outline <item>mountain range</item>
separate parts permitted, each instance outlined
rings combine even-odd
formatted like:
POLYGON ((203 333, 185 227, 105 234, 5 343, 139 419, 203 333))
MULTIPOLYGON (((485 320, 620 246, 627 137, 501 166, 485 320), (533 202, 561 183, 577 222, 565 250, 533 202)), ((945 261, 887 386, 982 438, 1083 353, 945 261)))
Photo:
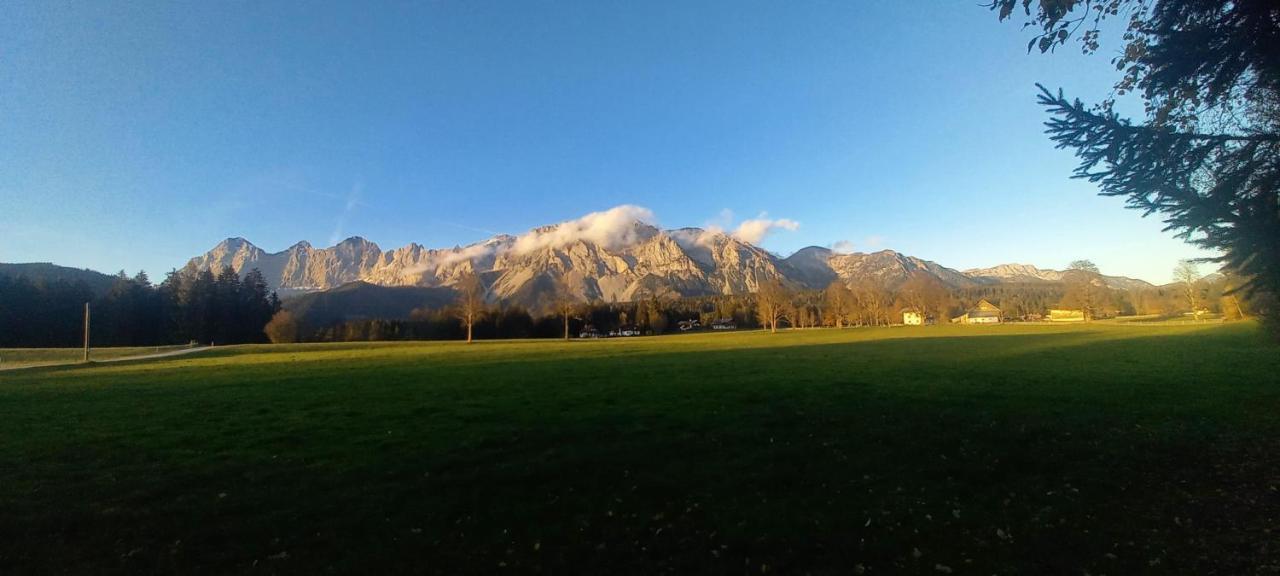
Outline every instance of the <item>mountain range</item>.
MULTIPOLYGON (((521 236, 498 235, 479 243, 445 249, 431 249, 415 243, 388 251, 361 237, 352 237, 324 249, 302 241, 280 252, 269 253, 242 238, 230 238, 187 263, 186 270, 220 269, 226 265, 243 274, 256 267, 282 296, 329 290, 354 282, 386 287, 448 288, 468 273, 479 275, 490 299, 536 308, 546 305, 560 286, 567 286, 576 299, 621 302, 644 298, 753 293, 761 283, 776 279, 794 287, 821 288, 837 279, 850 284, 867 279, 893 288, 918 271, 933 276, 952 289, 1010 282, 1061 282, 1064 273, 1023 264, 1010 264, 962 271, 890 250, 867 253, 839 253, 823 247, 809 246, 784 258, 718 229, 685 228, 664 230, 640 220, 589 221, 585 219, 537 228, 521 236)), ((1148 283, 1131 278, 1104 276, 1102 281, 1114 288, 1151 287, 1148 283)))

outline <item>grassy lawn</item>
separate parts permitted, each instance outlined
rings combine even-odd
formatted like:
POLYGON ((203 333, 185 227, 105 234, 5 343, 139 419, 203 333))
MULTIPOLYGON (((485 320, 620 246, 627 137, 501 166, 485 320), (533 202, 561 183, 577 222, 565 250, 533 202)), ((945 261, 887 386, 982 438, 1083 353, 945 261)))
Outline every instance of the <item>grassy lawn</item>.
MULTIPOLYGON (((0 369, 6 368, 63 364, 80 362, 83 358, 83 348, 0 348, 0 369)), ((90 358, 95 361, 145 355, 188 348, 185 344, 175 346, 143 347, 116 347, 92 348, 90 358)))
POLYGON ((235 347, 153 362, 0 372, 0 573, 459 573, 1108 574, 1251 574, 1280 569, 1280 350, 1265 343, 1251 324, 1195 326, 955 326, 691 335, 620 340, 308 345, 235 347))

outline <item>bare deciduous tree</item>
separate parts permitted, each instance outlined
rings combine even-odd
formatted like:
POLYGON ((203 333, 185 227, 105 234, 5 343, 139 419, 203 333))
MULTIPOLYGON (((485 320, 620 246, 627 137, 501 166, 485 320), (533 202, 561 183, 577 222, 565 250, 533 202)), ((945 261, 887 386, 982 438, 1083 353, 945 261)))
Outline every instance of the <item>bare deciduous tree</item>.
POLYGON ((1066 282, 1066 292, 1063 299, 1064 303, 1070 306, 1075 306, 1081 309, 1086 322, 1093 319, 1101 303, 1102 294, 1100 273, 1098 267, 1089 260, 1076 260, 1069 265, 1065 276, 1066 282))
POLYGON ((1198 267, 1193 260, 1180 260, 1174 271, 1174 278, 1180 285, 1182 295, 1196 320, 1200 319, 1201 310, 1200 297, 1201 288, 1199 285, 1201 277, 1198 267))
POLYGON ((904 306, 917 312, 924 318, 934 313, 935 317, 941 317, 941 309, 945 307, 948 296, 947 290, 935 276, 922 272, 916 272, 899 288, 899 300, 904 306))
POLYGON ((825 290, 823 296, 823 315, 825 320, 829 320, 835 328, 842 328, 849 323, 853 312, 853 296, 849 288, 840 280, 834 280, 825 290))
POLYGON ((458 316, 466 329, 466 341, 470 344, 473 340, 473 327, 476 321, 482 318, 485 312, 484 288, 479 278, 473 273, 467 273, 454 285, 458 295, 456 302, 458 316))
POLYGON ((771 333, 776 333, 778 323, 786 318, 786 310, 790 302, 790 298, 787 290, 780 280, 773 279, 760 284, 756 295, 757 313, 762 326, 769 328, 771 333))
POLYGON ((888 322, 888 311, 893 299, 892 295, 886 287, 871 278, 864 278, 854 286, 853 291, 858 313, 861 323, 879 326, 888 322))
POLYGON ((563 320, 563 337, 566 341, 570 339, 570 319, 577 316, 579 304, 573 292, 572 286, 568 278, 561 276, 558 280, 556 285, 554 305, 556 312, 563 320))

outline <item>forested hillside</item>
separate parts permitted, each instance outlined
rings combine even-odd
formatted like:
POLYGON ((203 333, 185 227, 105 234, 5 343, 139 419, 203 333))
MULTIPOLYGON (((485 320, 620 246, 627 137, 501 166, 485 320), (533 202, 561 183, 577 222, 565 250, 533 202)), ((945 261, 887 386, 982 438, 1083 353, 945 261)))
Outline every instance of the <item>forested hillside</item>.
POLYGON ((216 276, 207 270, 197 273, 171 272, 160 285, 153 285, 144 272, 129 277, 122 272, 114 277, 78 270, 84 274, 54 273, 34 274, 31 267, 6 265, 0 272, 0 347, 66 347, 82 345, 85 304, 89 302, 91 313, 91 344, 95 346, 139 346, 183 343, 193 340, 203 343, 264 342, 263 327, 281 306, 256 269, 242 279, 228 267, 216 276), (97 282, 95 274, 107 282, 97 282))

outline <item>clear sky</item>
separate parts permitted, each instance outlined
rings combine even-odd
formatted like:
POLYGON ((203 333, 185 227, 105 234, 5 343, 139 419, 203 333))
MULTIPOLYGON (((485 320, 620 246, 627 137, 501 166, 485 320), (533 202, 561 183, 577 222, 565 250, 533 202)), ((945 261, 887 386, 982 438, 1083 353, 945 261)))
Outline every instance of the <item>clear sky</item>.
POLYGON ((155 278, 230 236, 243 236, 271 252, 305 239, 319 246, 359 234, 388 249, 415 241, 434 248, 464 244, 625 204, 649 207, 663 227, 729 224, 764 213, 800 222, 797 230, 771 233, 762 244, 783 256, 803 246, 850 242, 860 251, 890 248, 959 269, 1017 261, 1058 269, 1077 258, 1092 258, 1104 272, 1166 282, 1177 259, 1203 254, 1162 232, 1162 225, 1068 177, 1076 162, 1069 151, 1055 150, 1041 131, 1045 116, 1034 99, 1037 80, 1092 101, 1105 94, 1116 77, 1106 52, 1085 58, 1074 44, 1054 55, 1026 54, 1027 33, 969 0, 830 2, 439 1, 403 4, 296 2, 15 2, 0 4, 0 262, 45 261, 106 271, 145 269, 155 278))

